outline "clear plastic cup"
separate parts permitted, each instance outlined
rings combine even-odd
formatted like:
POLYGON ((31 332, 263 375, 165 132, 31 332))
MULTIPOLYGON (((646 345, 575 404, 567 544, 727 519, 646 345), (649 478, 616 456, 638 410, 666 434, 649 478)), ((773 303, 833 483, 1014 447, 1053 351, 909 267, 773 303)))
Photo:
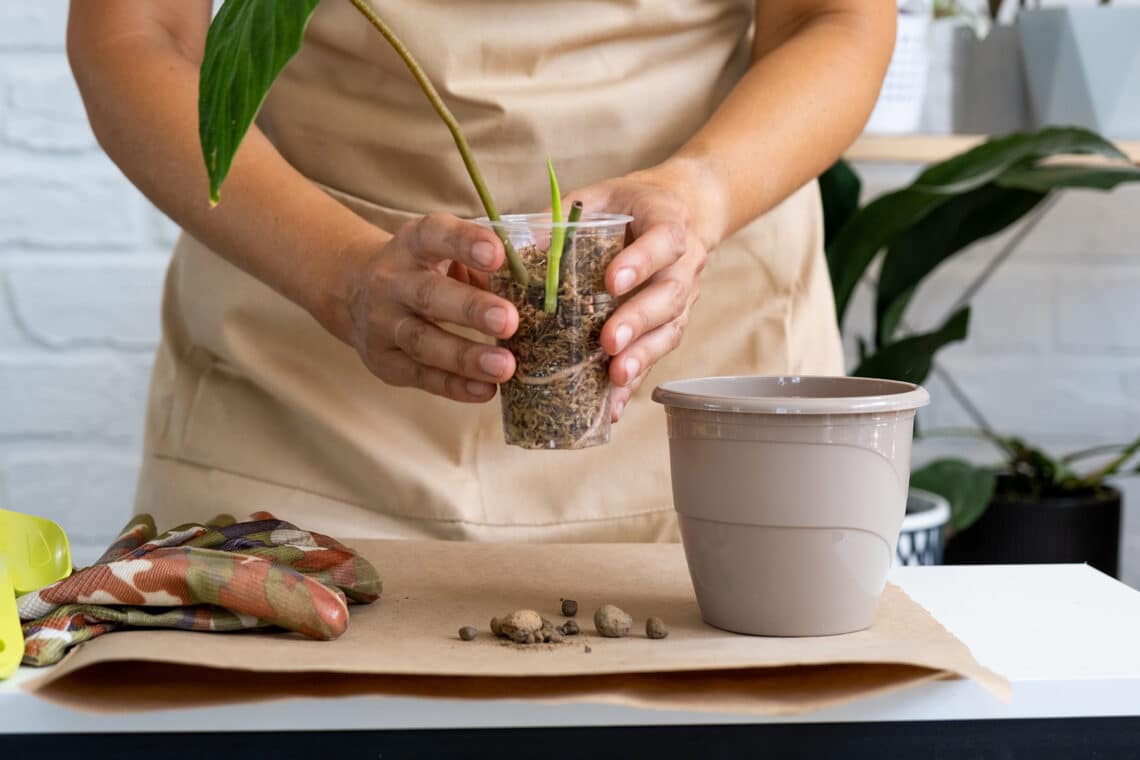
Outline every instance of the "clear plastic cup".
POLYGON ((500 221, 476 220, 506 236, 524 263, 531 283, 526 288, 517 282, 506 267, 490 276, 491 291, 515 304, 519 311, 519 328, 511 338, 498 342, 515 356, 518 365, 514 376, 500 387, 505 443, 532 449, 579 449, 606 443, 610 440, 611 385, 608 374, 609 358, 598 341, 603 326, 618 304, 606 290, 604 280, 606 268, 625 244, 627 224, 633 219, 626 215, 587 213, 577 223, 553 223, 549 214, 505 215, 500 221), (547 257, 553 230, 561 226, 567 233, 561 260, 556 310, 552 314, 544 309, 547 257))

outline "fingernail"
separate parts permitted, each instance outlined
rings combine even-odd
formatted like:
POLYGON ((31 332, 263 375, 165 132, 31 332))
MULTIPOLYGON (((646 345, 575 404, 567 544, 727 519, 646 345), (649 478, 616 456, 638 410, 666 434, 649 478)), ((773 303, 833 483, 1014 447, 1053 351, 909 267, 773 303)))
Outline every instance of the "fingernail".
POLYGON ((624 410, 625 405, 624 401, 619 400, 616 405, 615 412, 615 416, 620 418, 624 410))
POLYGON ((488 267, 493 263, 494 246, 490 243, 485 241, 479 241, 472 246, 471 253, 472 258, 479 264, 483 266, 488 267))
POLYGON ((485 323, 490 330, 495 333, 499 333, 504 330, 507 322, 507 313, 505 309, 501 307, 492 307, 485 312, 485 323))
POLYGON ((626 324, 621 324, 615 331, 616 353, 620 353, 627 345, 632 337, 632 329, 630 325, 626 324))
POLYGON ((497 378, 503 374, 506 368, 506 360, 500 353, 490 351, 482 354, 479 360, 479 363, 482 370, 489 375, 497 378))
POLYGON ((615 274, 614 284, 618 295, 622 294, 632 286, 636 278, 636 273, 633 269, 627 268, 623 268, 615 274))
POLYGON ((639 374, 640 364, 636 358, 630 357, 625 360, 624 365, 627 377, 627 383, 633 380, 639 374))
POLYGON ((493 391, 493 387, 489 384, 471 380, 466 383, 466 387, 469 393, 474 396, 483 396, 487 395, 493 391))

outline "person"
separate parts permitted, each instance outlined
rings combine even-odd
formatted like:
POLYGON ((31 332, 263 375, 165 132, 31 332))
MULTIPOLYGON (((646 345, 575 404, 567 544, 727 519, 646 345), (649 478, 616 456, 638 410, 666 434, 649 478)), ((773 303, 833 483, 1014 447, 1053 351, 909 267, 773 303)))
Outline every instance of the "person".
POLYGON ((896 6, 887 0, 684 0, 577 4, 569 0, 529 0, 512 3, 371 1, 419 59, 463 126, 501 209, 538 212, 549 203, 544 157, 549 153, 565 187, 590 210, 629 213, 631 242, 606 271, 607 289, 627 298, 606 323, 601 342, 611 357, 613 442, 577 451, 530 451, 504 445, 495 391, 515 370, 514 358, 491 339, 510 336, 519 322, 514 306, 472 283, 503 264, 504 248, 492 232, 469 220, 482 212, 449 135, 397 56, 346 0, 319 3, 298 54, 283 71, 239 150, 216 209, 210 207, 197 127, 197 81, 211 10, 210 0, 103 0, 71 4, 67 50, 95 135, 129 180, 185 230, 173 252, 164 293, 162 339, 154 366, 136 507, 163 525, 264 509, 312 530, 347 537, 417 537, 513 541, 647 541, 676 539, 663 410, 646 398, 656 383, 685 376, 740 374, 842 374, 842 354, 822 245, 821 207, 815 178, 855 139, 874 104, 893 47, 896 6))

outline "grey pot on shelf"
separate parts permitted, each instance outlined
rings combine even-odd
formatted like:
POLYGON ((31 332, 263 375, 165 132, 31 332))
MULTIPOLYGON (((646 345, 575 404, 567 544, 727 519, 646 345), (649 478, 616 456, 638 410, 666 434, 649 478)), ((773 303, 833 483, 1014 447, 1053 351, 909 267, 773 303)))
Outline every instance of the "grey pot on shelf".
POLYGON ((1064 7, 1024 10, 1017 17, 1017 26, 1032 109, 1037 125, 1071 125, 1082 126, 1114 138, 1140 138, 1140 7, 1064 7))
POLYGON ((919 489, 911 488, 908 493, 906 512, 902 525, 896 547, 895 565, 937 565, 942 563, 945 530, 950 518, 950 507, 946 499, 940 495, 919 489))
POLYGON ((1031 119, 1017 31, 1011 26, 992 26, 984 37, 979 37, 971 23, 961 17, 938 19, 932 24, 930 42, 930 69, 921 131, 928 134, 1001 134, 1028 129, 1031 119))

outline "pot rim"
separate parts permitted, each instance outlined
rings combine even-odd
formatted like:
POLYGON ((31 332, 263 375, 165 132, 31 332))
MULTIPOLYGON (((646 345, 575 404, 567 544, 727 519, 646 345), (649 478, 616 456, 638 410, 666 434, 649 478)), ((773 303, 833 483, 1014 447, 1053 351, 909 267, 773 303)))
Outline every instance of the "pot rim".
POLYGON ((632 216, 612 213, 588 212, 583 214, 579 221, 572 223, 566 221, 555 223, 549 213, 514 214, 502 214, 500 220, 491 221, 486 215, 472 220, 483 226, 512 232, 523 232, 531 230, 546 230, 566 228, 587 229, 624 226, 633 220, 632 216))
POLYGON ((792 415, 857 414, 914 410, 929 403, 929 393, 920 386, 902 381, 834 376, 718 376, 669 381, 656 387, 651 395, 653 400, 672 408, 734 413, 792 415))

